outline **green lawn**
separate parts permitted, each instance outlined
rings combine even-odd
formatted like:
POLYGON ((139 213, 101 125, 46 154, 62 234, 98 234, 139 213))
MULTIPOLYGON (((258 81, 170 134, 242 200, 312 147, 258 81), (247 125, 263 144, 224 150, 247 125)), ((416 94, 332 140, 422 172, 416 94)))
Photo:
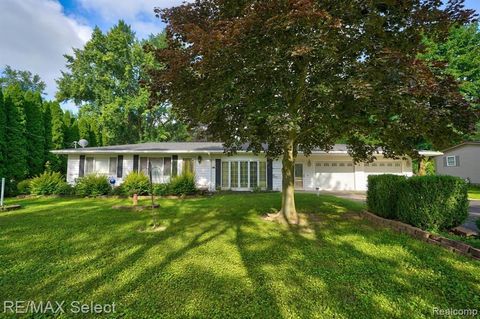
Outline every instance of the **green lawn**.
POLYGON ((468 196, 469 194, 469 199, 471 199, 480 200, 480 187, 478 186, 471 186, 469 189, 468 196))
POLYGON ((109 199, 60 199, 18 200, 26 209, 0 214, 0 295, 2 300, 58 300, 104 303, 116 302, 118 313, 112 317, 133 318, 234 318, 432 318, 434 307, 459 309, 480 308, 480 262, 454 254, 445 250, 388 230, 377 228, 363 220, 349 218, 345 213, 362 211, 363 205, 334 197, 305 194, 297 195, 298 210, 317 213, 312 229, 296 229, 262 220, 259 216, 279 206, 280 194, 229 194, 190 200, 160 200, 159 216, 166 229, 162 232, 142 232, 152 221, 151 212, 130 212, 114 210, 110 207, 122 201, 109 199))

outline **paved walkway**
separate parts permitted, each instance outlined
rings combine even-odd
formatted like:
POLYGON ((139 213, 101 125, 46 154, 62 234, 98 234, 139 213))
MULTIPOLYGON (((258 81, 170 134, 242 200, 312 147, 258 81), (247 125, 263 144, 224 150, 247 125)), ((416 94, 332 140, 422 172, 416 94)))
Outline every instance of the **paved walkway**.
MULTIPOLYGON (((469 215, 466 221, 462 226, 477 232, 480 233, 480 231, 476 224, 476 220, 480 218, 480 200, 471 200, 470 203, 469 215)), ((352 192, 330 191, 320 191, 320 195, 321 194, 331 195, 339 197, 356 201, 365 202, 366 200, 366 192, 352 192)))

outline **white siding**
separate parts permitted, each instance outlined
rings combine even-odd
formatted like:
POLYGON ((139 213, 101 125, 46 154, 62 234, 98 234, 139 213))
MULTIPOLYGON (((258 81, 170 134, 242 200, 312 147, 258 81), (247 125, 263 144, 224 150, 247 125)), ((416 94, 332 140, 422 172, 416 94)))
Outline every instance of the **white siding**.
POLYGON ((281 191, 282 189, 282 162, 279 160, 274 160, 272 164, 273 170, 272 168, 273 177, 272 184, 273 182, 272 189, 275 191, 281 191))

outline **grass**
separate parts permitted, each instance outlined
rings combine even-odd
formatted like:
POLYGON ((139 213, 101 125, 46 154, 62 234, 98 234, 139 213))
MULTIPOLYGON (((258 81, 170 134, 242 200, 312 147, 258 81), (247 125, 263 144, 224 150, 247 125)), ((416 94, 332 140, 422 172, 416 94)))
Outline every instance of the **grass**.
POLYGON ((469 199, 478 200, 480 200, 480 186, 470 186, 469 188, 468 195, 469 199))
POLYGON ((480 308, 480 262, 447 251, 386 229, 375 227, 364 220, 349 218, 347 212, 360 212, 364 205, 335 197, 297 194, 298 210, 317 214, 311 231, 264 221, 258 216, 279 208, 280 194, 226 194, 207 198, 184 200, 161 200, 158 215, 165 230, 161 232, 142 232, 152 221, 151 212, 129 212, 110 209, 113 204, 121 204, 123 200, 101 199, 45 199, 9 201, 26 206, 22 210, 0 214, 0 295, 2 300, 58 300, 117 304, 117 313, 112 317, 131 318, 340 318, 432 318, 434 307, 462 309, 480 308))

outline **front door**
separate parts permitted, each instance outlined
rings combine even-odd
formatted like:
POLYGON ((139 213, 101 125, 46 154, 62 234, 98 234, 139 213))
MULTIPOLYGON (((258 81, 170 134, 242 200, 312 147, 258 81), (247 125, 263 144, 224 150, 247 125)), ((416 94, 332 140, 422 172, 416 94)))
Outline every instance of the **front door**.
POLYGON ((303 177, 303 164, 299 163, 300 164, 295 164, 294 169, 294 181, 295 189, 302 189, 304 188, 303 177))
POLYGON ((150 158, 151 171, 152 177, 152 183, 156 184, 163 183, 163 169, 164 163, 163 158, 150 158))

